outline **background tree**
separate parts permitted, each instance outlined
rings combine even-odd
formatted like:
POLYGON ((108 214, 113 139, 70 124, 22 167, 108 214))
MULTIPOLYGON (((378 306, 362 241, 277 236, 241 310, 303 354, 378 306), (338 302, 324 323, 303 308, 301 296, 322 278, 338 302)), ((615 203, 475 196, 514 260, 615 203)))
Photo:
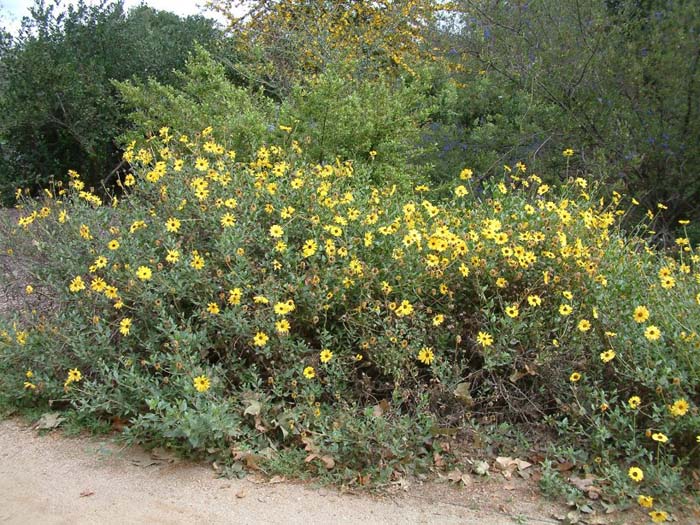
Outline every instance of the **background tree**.
POLYGON ((17 186, 34 187, 52 177, 62 179, 69 168, 81 172, 90 184, 98 185, 120 165, 120 152, 113 139, 123 131, 127 123, 122 113, 112 79, 155 78, 165 82, 173 81, 173 70, 182 66, 195 41, 207 46, 215 46, 220 34, 211 20, 198 16, 183 18, 168 12, 155 10, 143 5, 125 13, 123 2, 103 1, 94 7, 82 1, 63 9, 59 1, 49 2, 37 0, 22 24, 19 34, 0 50, 0 67, 3 72, 0 92, 0 190, 7 201, 17 186))

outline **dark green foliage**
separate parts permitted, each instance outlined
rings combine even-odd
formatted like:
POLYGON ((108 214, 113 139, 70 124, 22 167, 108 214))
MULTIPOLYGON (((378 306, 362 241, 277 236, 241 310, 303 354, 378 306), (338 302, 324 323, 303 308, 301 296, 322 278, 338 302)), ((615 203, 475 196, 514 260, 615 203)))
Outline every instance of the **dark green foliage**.
POLYGON ((0 88, 0 195, 7 202, 17 186, 34 188, 52 178, 62 179, 69 168, 81 172, 90 184, 98 186, 120 165, 120 153, 113 140, 126 126, 111 79, 152 78, 167 82, 174 80, 173 70, 182 66, 195 41, 207 46, 214 46, 219 34, 210 20, 200 17, 181 18, 171 13, 140 6, 126 13, 122 2, 104 2, 92 7, 82 1, 63 10, 58 2, 37 1, 31 11, 31 17, 25 18, 18 36, 13 40, 4 39, 0 49, 0 68, 3 74, 0 88))
POLYGON ((464 63, 473 70, 462 77, 472 97, 460 100, 456 110, 460 119, 456 138, 469 146, 464 152, 479 168, 488 168, 493 161, 529 160, 533 168, 544 171, 563 166, 562 149, 573 148, 572 169, 601 178, 613 186, 632 192, 650 208, 663 201, 670 207, 665 219, 670 226, 679 218, 697 217, 700 185, 695 174, 700 157, 700 13, 698 2, 644 2, 620 0, 615 2, 567 1, 512 2, 462 1, 465 14, 452 53, 464 53, 464 63))

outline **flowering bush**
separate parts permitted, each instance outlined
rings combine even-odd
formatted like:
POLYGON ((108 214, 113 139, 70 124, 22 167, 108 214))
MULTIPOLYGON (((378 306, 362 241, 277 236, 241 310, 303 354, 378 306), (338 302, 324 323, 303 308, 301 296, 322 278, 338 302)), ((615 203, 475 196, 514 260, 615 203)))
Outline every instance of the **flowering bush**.
POLYGON ((39 403, 47 399, 70 401, 81 413, 129 422, 125 432, 136 440, 166 443, 183 451, 208 453, 272 465, 284 454, 348 480, 375 466, 386 475, 411 465, 429 465, 440 446, 431 437, 442 425, 457 426, 473 416, 488 414, 522 422, 545 420, 583 455, 583 463, 609 482, 618 495, 656 498, 683 485, 682 469, 697 461, 700 299, 699 256, 684 237, 677 240, 675 253, 659 253, 643 240, 644 226, 635 237, 620 232, 619 219, 633 203, 616 194, 604 199, 581 178, 552 189, 521 165, 507 169, 501 182, 483 188, 466 168, 456 178, 451 198, 438 202, 422 183, 408 190, 372 185, 372 160, 356 165, 342 158, 321 166, 307 163, 296 140, 263 147, 247 159, 212 139, 212 129, 185 135, 163 127, 145 147, 125 151, 135 171, 120 182, 124 193, 104 199, 87 190, 76 172, 67 188, 48 189, 42 201, 23 201, 21 214, 1 249, 31 268, 30 296, 38 307, 6 321, 0 340, 1 395, 15 403, 39 403))

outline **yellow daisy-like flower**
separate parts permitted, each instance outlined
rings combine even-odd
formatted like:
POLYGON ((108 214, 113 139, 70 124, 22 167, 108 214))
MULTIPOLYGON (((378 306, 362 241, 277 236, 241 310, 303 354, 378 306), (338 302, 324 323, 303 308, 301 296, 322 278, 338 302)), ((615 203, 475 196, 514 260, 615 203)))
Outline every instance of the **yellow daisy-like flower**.
POLYGON ((613 349, 600 353, 600 358, 603 363, 607 363, 614 359, 616 355, 616 354, 613 349))
POLYGON ((539 306, 541 305, 542 301, 541 297, 538 295, 528 295, 527 300, 529 305, 534 307, 539 306))
POLYGON ((207 159, 200 157, 198 157, 195 162, 195 168, 196 170, 204 172, 204 171, 208 171, 209 167, 209 163, 207 159))
POLYGON ((582 377, 580 373, 578 372, 573 372, 570 376, 569 380, 573 383, 578 382, 581 378, 582 377))
POLYGON ((641 404, 641 400, 639 396, 633 396, 629 398, 628 403, 628 404, 631 409, 637 409, 641 404))
POLYGON ((193 378, 193 385, 196 390, 201 393, 205 392, 210 389, 211 384, 209 378, 204 375, 201 375, 193 378))
POLYGON ((123 335, 129 335, 131 326, 132 324, 132 319, 130 318, 125 318, 120 321, 119 332, 123 335))
POLYGON ((457 197, 462 197, 468 195, 469 192, 466 187, 462 185, 459 185, 455 188, 454 192, 457 197))
POLYGON ((646 328, 644 335, 649 341, 656 341, 661 337, 661 333, 657 326, 653 326, 655 325, 651 325, 646 328))
POLYGON ((644 474, 641 468, 637 467, 630 467, 628 471, 628 474, 629 478, 638 483, 642 481, 644 478, 644 474))
POLYGON ((227 228, 232 226, 236 223, 236 219, 234 215, 230 213, 226 213, 220 218, 220 223, 222 227, 227 228))
POLYGON ((176 233, 179 231, 181 224, 180 220, 176 218, 172 217, 166 221, 165 226, 167 231, 170 232, 176 233))
POLYGON ((493 338, 489 333, 479 331, 477 335, 476 339, 479 344, 484 347, 492 346, 493 342, 493 338))
POLYGON ((275 328, 278 334, 284 335, 289 333, 290 327, 290 322, 285 319, 281 319, 275 323, 275 328))
POLYGON ((651 437, 652 439, 653 440, 660 443, 664 443, 668 442, 668 438, 665 434, 658 432, 660 433, 653 433, 651 437))
POLYGON ((331 360, 333 356, 333 352, 328 349, 323 349, 320 353, 320 361, 323 363, 327 363, 331 360))
POLYGON ((434 316, 432 322, 433 326, 440 326, 444 321, 444 315, 442 314, 436 314, 438 315, 434 316))
POLYGON ((81 381, 82 377, 82 373, 76 368, 72 369, 69 369, 68 376, 66 382, 67 383, 77 382, 81 381))
POLYGON ((639 505, 645 508, 652 508, 654 500, 653 497, 644 495, 640 495, 637 497, 637 501, 639 505))
POLYGON ((284 231, 282 227, 279 225, 274 224, 270 227, 269 231, 269 235, 274 238, 280 238, 284 235, 284 231))
POLYGON ((113 251, 118 249, 120 246, 120 244, 118 240, 114 239, 110 241, 109 241, 107 245, 108 249, 113 251))
POLYGON ((302 248, 302 253, 305 258, 312 257, 317 251, 318 245, 314 239, 308 239, 304 244, 302 248))
POLYGON ((303 373, 304 377, 308 379, 312 379, 316 376, 315 370, 313 367, 309 366, 304 368, 303 373))
POLYGON ((143 281, 147 281, 151 279, 152 277, 152 273, 151 269, 145 266, 140 266, 137 270, 136 274, 137 278, 143 281))
POLYGON ((684 399, 678 399, 671 405, 669 409, 672 416, 677 417, 684 416, 688 412, 689 408, 689 403, 684 399))
POLYGON ((227 300, 228 304, 232 305, 236 305, 240 304, 242 296, 242 290, 239 288, 235 288, 230 290, 229 291, 229 295, 227 300))
POLYGON ((34 374, 32 370, 30 369, 26 371, 25 375, 27 379, 30 379, 34 377, 34 374))
POLYGON ((253 339, 253 343, 255 346, 259 346, 261 347, 266 345, 269 338, 264 332, 257 332, 253 339))
POLYGON ((190 265, 193 269, 200 270, 205 266, 205 262, 203 257, 197 253, 193 253, 192 258, 190 262, 190 265))
POLYGON ((85 289, 86 287, 84 281, 83 281, 81 276, 77 276, 70 282, 69 286, 69 290, 73 293, 76 293, 81 291, 85 289))
POLYGON ((566 316, 570 315, 573 311, 573 309, 571 305, 567 304, 561 304, 559 308, 559 312, 562 316, 566 316))
POLYGON ((216 315, 220 313, 220 308, 218 304, 213 302, 207 304, 207 310, 210 314, 215 315, 216 315))
POLYGON ((563 150, 562 155, 567 158, 572 157, 574 154, 574 150, 570 148, 566 148, 568 149, 563 150))
POLYGON ((518 317, 519 313, 519 309, 518 309, 517 305, 513 305, 506 307, 505 312, 509 317, 514 318, 518 317))
POLYGON ((166 261, 172 264, 176 263, 179 259, 180 257, 180 252, 177 250, 168 250, 167 253, 166 257, 166 261))
POLYGON ((650 511, 649 514, 650 517, 653 523, 661 523, 666 522, 668 518, 668 514, 664 511, 650 511))
POLYGON ((586 319, 581 319, 579 322, 577 327, 579 331, 584 332, 588 331, 591 327, 591 323, 586 319))
POLYGON ((396 307, 395 314, 399 317, 404 317, 409 315, 413 313, 414 308, 408 300, 403 300, 397 308, 396 307))
POLYGON ((434 359, 434 353, 432 348, 428 347, 423 347, 419 352, 417 358, 420 362, 426 365, 430 365, 434 359))
POLYGON ((634 321, 638 323, 642 323, 649 319, 649 310, 644 306, 637 306, 634 311, 633 316, 634 321))

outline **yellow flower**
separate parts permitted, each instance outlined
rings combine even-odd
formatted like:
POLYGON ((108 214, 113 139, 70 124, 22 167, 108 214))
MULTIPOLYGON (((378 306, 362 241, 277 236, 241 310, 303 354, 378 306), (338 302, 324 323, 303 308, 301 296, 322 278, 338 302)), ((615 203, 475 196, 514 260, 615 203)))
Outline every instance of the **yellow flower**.
POLYGON ((179 259, 181 253, 177 250, 168 250, 167 253, 166 257, 166 261, 172 264, 176 263, 179 259))
POLYGON ((528 295, 527 300, 529 305, 534 307, 539 306, 541 305, 542 301, 541 297, 538 295, 528 295))
POLYGON ((637 499, 638 504, 643 507, 646 508, 652 508, 654 499, 651 496, 639 495, 637 499))
POLYGON ((120 321, 120 325, 119 330, 121 334, 126 336, 130 333, 130 329, 132 322, 131 318, 125 318, 120 321))
POLYGON ((269 235, 274 238, 279 238, 283 236, 284 232, 283 228, 278 225, 274 225, 270 227, 269 231, 269 235))
POLYGON ((574 150, 570 148, 566 148, 562 153, 563 156, 568 158, 573 156, 574 154, 574 150))
POLYGON ((653 325, 651 325, 646 328, 644 335, 649 341, 655 341, 659 339, 661 335, 659 328, 653 325))
POLYGON ((69 285, 69 290, 74 293, 80 292, 81 291, 85 289, 85 284, 81 277, 82 276, 76 276, 71 282, 69 285))
POLYGON ((109 241, 107 245, 108 249, 113 251, 116 250, 120 247, 120 243, 116 239, 112 239, 114 240, 109 241))
POLYGON ((25 389, 34 390, 36 389, 36 385, 28 381, 24 381, 23 385, 25 389))
POLYGON ((25 374, 26 378, 30 379, 34 377, 34 374, 32 370, 30 369, 28 370, 27 370, 25 374))
POLYGON ((315 371, 313 367, 309 366, 305 367, 303 371, 303 375, 308 379, 312 379, 316 376, 315 371))
POLYGON ((559 308, 559 312, 562 316, 566 316, 570 315, 573 311, 573 308, 568 304, 561 304, 559 308))
POLYGON ((641 402, 641 400, 639 396, 633 396, 629 398, 628 403, 629 407, 632 409, 636 409, 640 406, 641 402))
POLYGON ((236 221, 236 219, 234 215, 230 213, 226 213, 220 218, 220 223, 222 227, 226 228, 230 227, 234 225, 236 221))
POLYGON ((649 317, 649 313, 648 309, 644 306, 637 306, 634 311, 633 316, 634 321, 638 323, 642 323, 646 321, 649 317))
POLYGON ((454 191, 456 196, 458 197, 462 197, 468 195, 468 191, 466 187, 462 185, 458 185, 455 189, 454 191))
POLYGON ((479 331, 477 335, 476 339, 479 344, 484 347, 492 346, 493 342, 493 338, 489 333, 479 331))
POLYGON ((585 319, 581 319, 578 324, 578 330, 582 332, 585 332, 591 329, 591 323, 587 320, 585 319))
POLYGON ((241 299, 242 295, 242 290, 239 288, 236 288, 229 290, 228 303, 231 305, 236 305, 240 304, 241 299))
POLYGON ((211 384, 209 379, 205 375, 201 375, 193 378, 193 385, 198 392, 206 392, 210 388, 211 384))
POLYGON ((281 319, 275 323, 275 327, 278 334, 285 335, 289 333, 290 327, 290 322, 285 319, 281 319))
POLYGON ((31 295, 34 291, 34 290, 33 286, 29 285, 28 284, 25 288, 25 292, 27 295, 31 295))
POLYGON ((181 224, 180 220, 176 218, 172 217, 171 217, 166 221, 165 226, 167 231, 175 233, 179 231, 181 224))
POLYGON ((633 481, 638 482, 638 483, 642 481, 644 477, 644 474, 642 470, 638 467, 630 467, 628 471, 628 475, 633 481))
POLYGON ((669 409, 673 417, 677 417, 684 416, 688 412, 689 408, 689 403, 684 399, 678 399, 671 405, 669 409))
POLYGON ((207 304, 207 310, 211 315, 216 315, 220 313, 220 309, 217 303, 212 302, 207 304))
POLYGON ((580 373, 578 372, 573 372, 570 376, 570 382, 574 383, 579 381, 581 378, 582 377, 580 373))
POLYGON ((439 314, 435 316, 434 317, 432 321, 433 326, 440 326, 444 321, 444 316, 443 314, 439 314))
POLYGON ((414 309, 410 302, 407 300, 403 300, 400 304, 396 309, 395 312, 398 317, 402 317, 407 316, 413 313, 414 309))
POLYGON ((145 266, 140 266, 137 270, 136 274, 137 278, 143 281, 147 281, 151 279, 152 275, 152 273, 151 269, 145 266))
POLYGON ((426 365, 430 365, 434 359, 434 353, 431 347, 423 347, 419 352, 417 357, 420 362, 426 365))
POLYGON ((80 371, 76 368, 72 369, 69 369, 68 375, 66 380, 65 385, 66 386, 73 382, 77 382, 81 381, 82 377, 82 375, 80 371))
POLYGON ((328 349, 323 349, 320 353, 320 361, 323 363, 327 363, 332 359, 333 355, 332 351, 328 349))
POLYGON ((661 433, 653 433, 651 437, 653 440, 660 443, 664 443, 668 442, 668 438, 665 434, 661 433))
POLYGON ((519 313, 519 309, 518 309, 517 305, 512 305, 507 307, 506 307, 505 311, 508 316, 512 318, 514 318, 518 317, 519 313))
POLYGON ((303 257, 307 258, 313 256, 316 252, 318 248, 316 241, 312 239, 308 239, 304 244, 302 248, 303 257))
POLYGON ((204 267, 205 263, 204 258, 196 252, 193 252, 192 258, 190 262, 190 265, 193 269, 200 270, 204 267))
POLYGON ((253 344, 256 346, 261 346, 259 347, 265 346, 269 338, 264 332, 257 332, 253 339, 253 344))
POLYGON ((468 168, 464 168, 459 174, 459 178, 463 180, 467 180, 471 179, 473 175, 473 171, 472 170, 468 168))
POLYGON ((649 514, 650 517, 653 523, 661 523, 666 522, 668 518, 668 514, 664 511, 650 511, 649 514))
POLYGON ((600 353, 600 358, 603 363, 607 363, 614 359, 616 355, 616 354, 613 349, 600 353))

